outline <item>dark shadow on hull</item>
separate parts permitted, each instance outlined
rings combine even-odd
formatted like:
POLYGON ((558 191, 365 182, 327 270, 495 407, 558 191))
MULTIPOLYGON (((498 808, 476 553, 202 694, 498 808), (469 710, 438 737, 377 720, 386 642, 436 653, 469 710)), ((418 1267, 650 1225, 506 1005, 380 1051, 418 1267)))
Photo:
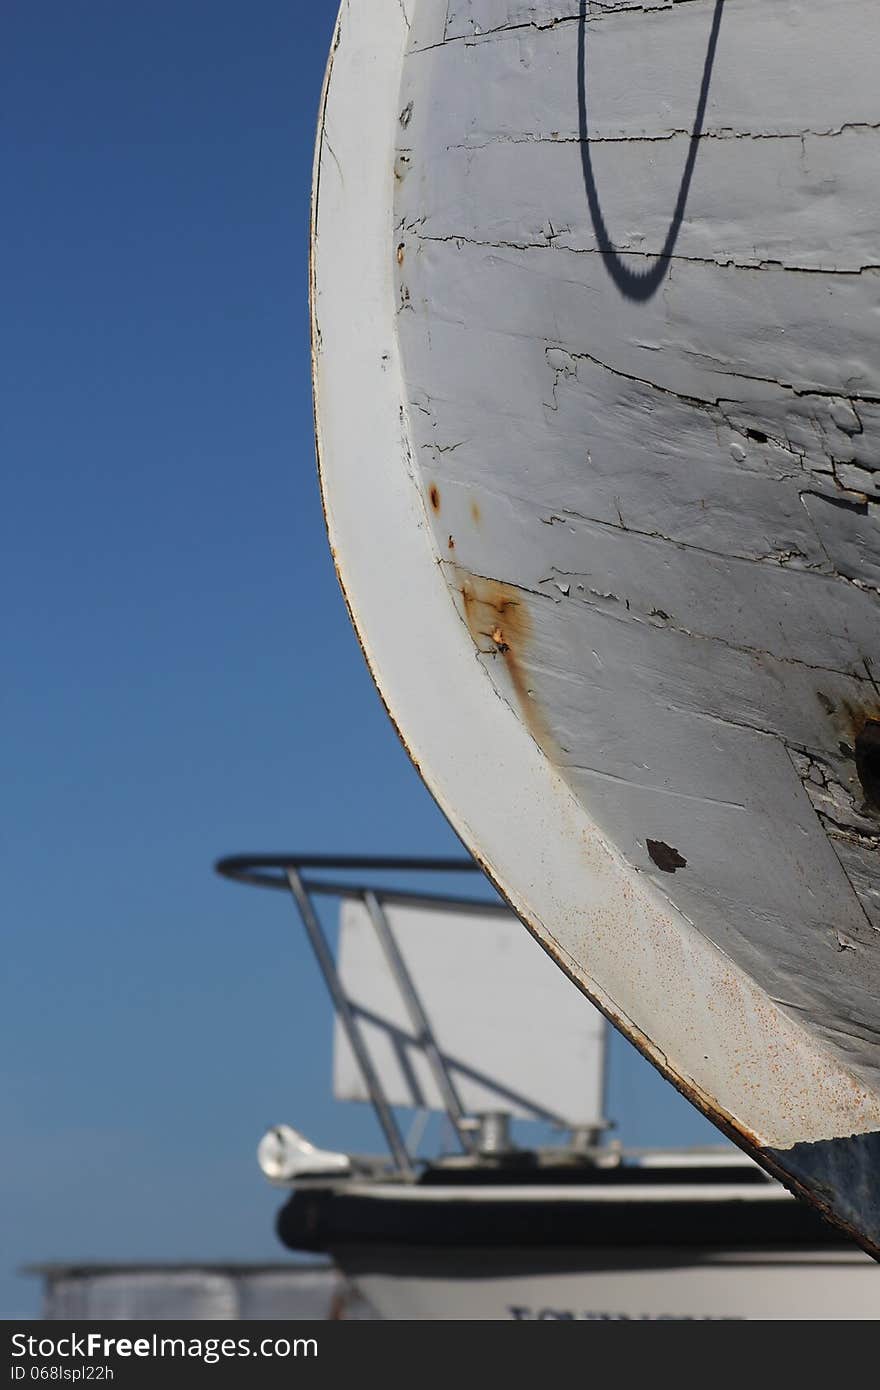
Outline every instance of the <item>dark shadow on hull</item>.
POLYGON ((647 301, 656 293, 667 274, 684 216, 700 142, 720 29, 724 0, 716 0, 711 30, 696 113, 683 174, 670 224, 662 249, 651 267, 643 272, 633 271, 624 263, 609 236, 597 190, 590 149, 586 85, 586 42, 587 0, 581 0, 578 24, 578 93, 580 146, 584 182, 590 214, 599 250, 611 279, 626 298, 636 301, 647 301))

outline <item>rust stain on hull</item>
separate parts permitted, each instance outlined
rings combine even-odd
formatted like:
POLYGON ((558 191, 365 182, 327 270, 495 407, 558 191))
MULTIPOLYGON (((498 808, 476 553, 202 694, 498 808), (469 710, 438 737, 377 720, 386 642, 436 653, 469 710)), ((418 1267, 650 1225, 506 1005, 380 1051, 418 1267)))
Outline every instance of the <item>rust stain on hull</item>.
POLYGON ((841 751, 846 747, 847 754, 852 755, 856 741, 868 725, 880 724, 880 691, 877 699, 854 701, 845 697, 837 704, 821 691, 816 694, 822 707, 832 720, 841 741, 841 751))
POLYGON ((501 657, 506 668, 511 687, 524 722, 537 743, 550 757, 553 744, 546 721, 535 700, 527 679, 524 663, 532 630, 532 622, 522 591, 500 581, 473 575, 462 577, 460 588, 464 617, 474 645, 482 654, 501 657))
MULTIPOLYGON (((837 732, 837 746, 841 756, 854 768, 848 780, 849 788, 859 787, 865 802, 860 808, 862 814, 877 817, 880 812, 880 698, 855 702, 848 699, 841 700, 839 706, 821 692, 817 692, 820 704, 833 721, 837 732)), ((866 668, 871 676, 870 665, 865 661, 866 668)))

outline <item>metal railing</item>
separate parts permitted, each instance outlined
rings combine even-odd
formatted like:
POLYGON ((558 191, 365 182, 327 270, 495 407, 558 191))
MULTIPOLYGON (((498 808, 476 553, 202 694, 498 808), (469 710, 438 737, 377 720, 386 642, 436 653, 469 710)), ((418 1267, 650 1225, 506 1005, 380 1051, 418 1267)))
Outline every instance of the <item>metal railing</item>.
POLYGON ((360 901, 365 907, 412 1026, 415 1043, 422 1049, 446 1113, 464 1153, 471 1154, 475 1149, 474 1127, 465 1114, 455 1082, 435 1036, 423 1003, 401 952, 385 910, 386 903, 470 909, 509 915, 510 909, 497 900, 416 891, 315 877, 327 873, 377 874, 482 873, 477 864, 470 858, 391 858, 356 856, 253 855, 225 856, 214 865, 220 876, 245 884, 291 893, 341 1026, 354 1057, 398 1173, 408 1179, 415 1176, 413 1159, 370 1053, 353 1004, 347 993, 312 899, 321 896, 360 901))

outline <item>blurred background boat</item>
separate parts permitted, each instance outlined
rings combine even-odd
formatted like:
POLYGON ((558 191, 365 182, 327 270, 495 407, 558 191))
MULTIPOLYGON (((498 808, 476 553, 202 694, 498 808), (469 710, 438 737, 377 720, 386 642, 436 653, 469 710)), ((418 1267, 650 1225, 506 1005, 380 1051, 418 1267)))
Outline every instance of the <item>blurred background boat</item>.
POLYGON ((332 1320, 374 1317, 372 1310, 340 1272, 326 1261, 296 1264, 290 1261, 260 1264, 240 1262, 67 1262, 31 1264, 21 1272, 42 1279, 42 1317, 47 1320, 75 1321, 236 1320, 332 1320))
POLYGON ((372 1104, 389 1148, 385 1157, 326 1151, 287 1123, 268 1130, 259 1147, 260 1165, 271 1181, 292 1191, 278 1217, 279 1238, 293 1251, 327 1256, 380 1316, 394 1319, 863 1318, 880 1317, 880 1268, 731 1145, 675 1150, 629 1149, 606 1117, 606 1022, 520 928, 507 907, 483 894, 453 895, 431 888, 441 874, 477 869, 471 862, 241 856, 219 862, 227 877, 291 892, 335 1009, 333 1085, 337 1100, 372 1104), (376 880, 383 876, 418 875, 415 886, 388 888, 376 880), (338 905, 338 946, 332 950, 327 909, 338 905))

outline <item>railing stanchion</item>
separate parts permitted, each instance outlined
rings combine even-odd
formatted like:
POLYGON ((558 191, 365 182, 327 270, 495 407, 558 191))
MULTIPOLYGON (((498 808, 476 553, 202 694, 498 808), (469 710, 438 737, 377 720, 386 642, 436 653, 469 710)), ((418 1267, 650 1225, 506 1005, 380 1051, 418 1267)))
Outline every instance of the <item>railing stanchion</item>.
POLYGON ((407 1010, 419 1044, 424 1052, 447 1114, 464 1152, 469 1153, 474 1149, 473 1137, 466 1127, 464 1110, 445 1059, 440 1050, 421 1000, 405 962, 385 911, 376 893, 367 888, 363 894, 363 900, 382 948, 387 963, 407 1010))
POLYGON ((398 1170, 407 1177, 415 1176, 412 1161, 392 1110, 389 1104, 348 998, 341 983, 334 958, 300 875, 297 869, 286 866, 285 871, 291 893, 297 906, 318 964, 332 999, 334 1007, 362 1074, 375 1112, 398 1170))

